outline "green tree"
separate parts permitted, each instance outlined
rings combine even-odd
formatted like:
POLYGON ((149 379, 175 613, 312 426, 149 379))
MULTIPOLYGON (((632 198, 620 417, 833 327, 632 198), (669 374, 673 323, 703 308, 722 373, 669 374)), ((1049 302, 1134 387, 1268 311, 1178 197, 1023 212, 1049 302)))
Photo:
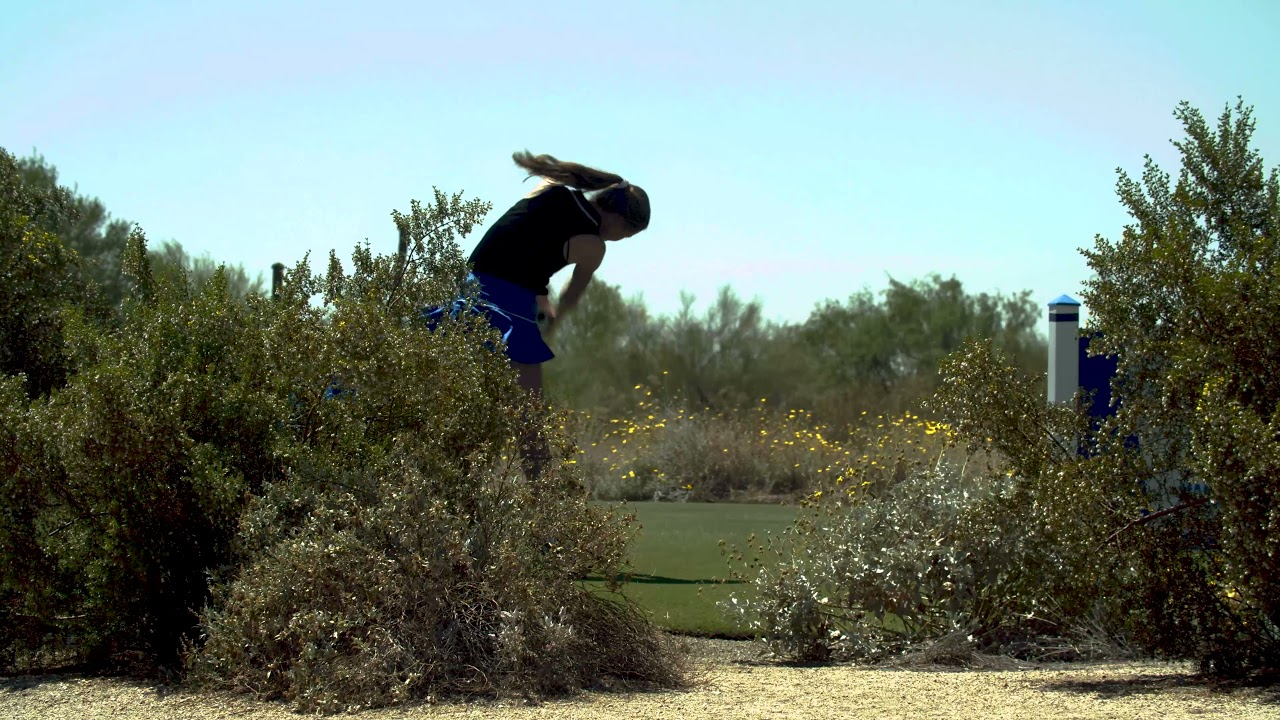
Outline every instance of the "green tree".
POLYGON ((557 359, 548 366, 548 388, 558 402, 577 409, 626 414, 633 406, 632 387, 642 383, 652 388, 655 398, 732 411, 766 400, 773 407, 811 408, 825 420, 839 424, 853 420, 861 410, 891 411, 915 404, 936 386, 938 362, 968 337, 987 337, 1010 354, 1021 368, 1038 371, 1046 363, 1046 342, 1035 328, 1041 312, 1026 292, 1013 296, 966 293, 958 280, 933 277, 908 283, 894 281, 878 295, 868 290, 853 295, 846 304, 830 300, 814 310, 804 324, 766 322, 761 302, 743 300, 729 287, 722 288, 705 314, 694 313, 692 295, 682 294, 682 309, 671 316, 651 317, 640 298, 624 299, 616 286, 595 282, 576 312, 568 316, 555 336, 557 359))
POLYGON ((764 319, 761 305, 758 301, 744 302, 730 287, 724 286, 701 319, 692 313, 693 295, 682 294, 682 310, 673 317, 663 321, 655 358, 659 365, 670 373, 668 384, 691 402, 718 409, 738 408, 772 389, 776 379, 766 362, 768 346, 772 340, 773 328, 764 319))
POLYGON ((76 212, 75 201, 69 193, 58 187, 31 186, 24 181, 20 166, 12 155, 0 148, 0 369, 7 375, 22 375, 28 396, 44 395, 64 383, 71 369, 63 340, 63 328, 69 313, 79 313, 89 318, 104 319, 105 308, 97 302, 79 254, 65 245, 48 228, 56 226, 76 212))
POLYGON ((61 239, 64 244, 75 251, 84 259, 87 274, 105 294, 110 305, 118 306, 128 292, 128 281, 121 272, 120 262, 132 225, 130 221, 111 217, 99 198, 80 195, 77 188, 68 190, 60 185, 57 169, 41 155, 33 153, 30 157, 19 159, 18 166, 23 184, 35 191, 50 193, 59 192, 65 195, 66 201, 62 212, 46 216, 41 222, 41 228, 61 239))
POLYGON ((163 242, 159 249, 150 251, 152 262, 157 272, 175 277, 185 274, 189 283, 194 287, 203 287, 220 269, 223 273, 231 296, 242 299, 251 293, 264 293, 264 284, 262 274, 251 278, 242 265, 229 266, 216 261, 207 253, 201 256, 192 256, 176 241, 171 240, 163 242))
MULTIPOLYGON (((57 237, 83 259, 86 276, 101 289, 110 305, 118 307, 129 292, 130 281, 121 271, 121 260, 133 223, 127 220, 112 217, 99 198, 80 194, 78 186, 70 189, 60 186, 57 168, 41 155, 34 153, 17 162, 23 184, 34 191, 57 194, 62 198, 59 212, 45 214, 39 223, 42 228, 57 237)), ((202 287, 221 265, 208 255, 192 257, 177 240, 170 240, 149 251, 158 272, 179 274, 184 271, 193 287, 202 287)), ((243 297, 251 292, 263 292, 262 274, 251 279, 241 264, 225 267, 229 290, 234 297, 243 297)))
POLYGON ((1027 291, 1014 295, 965 293, 960 280, 934 275, 907 283, 894 280, 877 296, 867 289, 852 295, 847 302, 828 301, 816 309, 800 329, 799 340, 815 364, 817 375, 812 392, 814 401, 826 405, 827 415, 846 416, 862 410, 898 411, 926 397, 937 387, 939 362, 971 338, 987 338, 1014 358, 1016 365, 1029 371, 1045 367, 1047 344, 1035 327, 1041 313, 1027 291))
POLYGON ((597 278, 589 287, 574 312, 567 314, 551 342, 557 356, 546 368, 548 393, 558 405, 584 411, 606 414, 623 410, 628 392, 637 382, 651 378, 656 364, 653 354, 657 327, 639 298, 625 299, 616 285, 597 278))
POLYGON ((729 410, 767 398, 775 402, 793 401, 805 372, 797 367, 794 334, 788 325, 766 322, 760 302, 744 302, 727 286, 721 289, 715 301, 702 316, 693 311, 694 296, 682 294, 682 309, 673 316, 652 317, 640 298, 624 299, 616 286, 598 282, 589 289, 581 304, 555 335, 556 360, 548 365, 548 385, 553 396, 571 408, 627 413, 634 407, 633 388, 638 384, 649 386, 657 400, 687 402, 729 410))

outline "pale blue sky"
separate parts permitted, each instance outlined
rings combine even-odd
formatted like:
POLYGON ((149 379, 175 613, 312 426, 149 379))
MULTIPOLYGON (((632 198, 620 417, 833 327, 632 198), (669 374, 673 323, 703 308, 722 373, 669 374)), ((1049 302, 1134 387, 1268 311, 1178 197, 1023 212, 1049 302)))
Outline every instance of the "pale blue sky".
POLYGON ((663 314, 676 310, 682 288, 698 295, 700 309, 722 284, 762 301, 770 318, 801 321, 819 301, 936 272, 957 275, 971 291, 1033 291, 1037 301, 1077 292, 1090 271, 1077 250, 1099 233, 1116 238, 1127 219, 1114 194, 1116 166, 1138 175, 1146 152, 1176 175, 1176 102, 1189 99, 1212 120, 1239 94, 1256 109, 1256 144, 1270 168, 1280 163, 1279 4, 1265 1, 1139 2, 572 2, 17 2, 6 0, 0 39, 0 145, 22 157, 36 149, 57 166, 64 181, 101 198, 113 214, 141 223, 153 242, 169 239, 268 276, 271 262, 293 263, 309 249, 317 260, 367 239, 390 251, 396 244, 390 212, 431 196, 432 184, 495 204, 486 224, 462 243, 468 252, 485 227, 528 188, 509 156, 523 147, 619 172, 651 193, 654 220, 648 232, 612 246, 600 275, 663 314))

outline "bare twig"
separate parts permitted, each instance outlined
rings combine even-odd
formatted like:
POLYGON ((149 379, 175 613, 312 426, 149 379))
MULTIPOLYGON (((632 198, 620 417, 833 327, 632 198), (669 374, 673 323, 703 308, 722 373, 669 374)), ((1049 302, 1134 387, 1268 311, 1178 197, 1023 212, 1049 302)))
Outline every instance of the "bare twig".
MULTIPOLYGON (((403 280, 418 245, 410 240, 408 225, 400 227, 398 223, 401 247, 405 248, 405 252, 399 256, 399 266, 397 275, 391 291, 386 302, 386 308, 391 308, 402 285, 403 280)), ((458 220, 451 218, 440 222, 424 231, 424 236, 433 234, 452 224, 456 225, 458 220)))
POLYGON ((48 533, 46 537, 52 537, 69 528, 82 520, 90 519, 96 517, 107 516, 110 513, 104 512, 97 512, 95 513, 91 513, 86 517, 76 517, 63 523, 58 527, 48 533))
POLYGON ((1112 542, 1125 532, 1133 528, 1166 516, 1204 505, 1209 502, 1209 498, 1203 498, 1181 504, 1142 517, 1131 521, 1119 529, 1104 541, 1098 549, 1112 542))

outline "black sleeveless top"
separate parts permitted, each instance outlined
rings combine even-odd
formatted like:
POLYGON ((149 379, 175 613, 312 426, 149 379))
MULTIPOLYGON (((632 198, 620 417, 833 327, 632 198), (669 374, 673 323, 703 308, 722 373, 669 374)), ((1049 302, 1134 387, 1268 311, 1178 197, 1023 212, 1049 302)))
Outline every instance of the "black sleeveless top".
POLYGON ((598 234, 601 220, 597 212, 580 191, 561 185, 553 185, 530 198, 523 198, 508 210, 485 234, 469 258, 474 270, 501 278, 530 290, 539 295, 548 295, 551 276, 569 264, 564 256, 566 240, 577 235, 598 234))

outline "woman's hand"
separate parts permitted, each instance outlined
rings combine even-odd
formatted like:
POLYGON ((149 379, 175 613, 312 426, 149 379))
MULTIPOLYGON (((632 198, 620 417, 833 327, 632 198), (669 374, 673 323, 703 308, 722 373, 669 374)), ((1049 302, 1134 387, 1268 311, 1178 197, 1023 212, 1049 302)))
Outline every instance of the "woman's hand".
POLYGON ((549 308, 545 311, 539 312, 537 316, 537 324, 541 333, 544 338, 548 338, 553 334, 557 319, 554 309, 549 308))

